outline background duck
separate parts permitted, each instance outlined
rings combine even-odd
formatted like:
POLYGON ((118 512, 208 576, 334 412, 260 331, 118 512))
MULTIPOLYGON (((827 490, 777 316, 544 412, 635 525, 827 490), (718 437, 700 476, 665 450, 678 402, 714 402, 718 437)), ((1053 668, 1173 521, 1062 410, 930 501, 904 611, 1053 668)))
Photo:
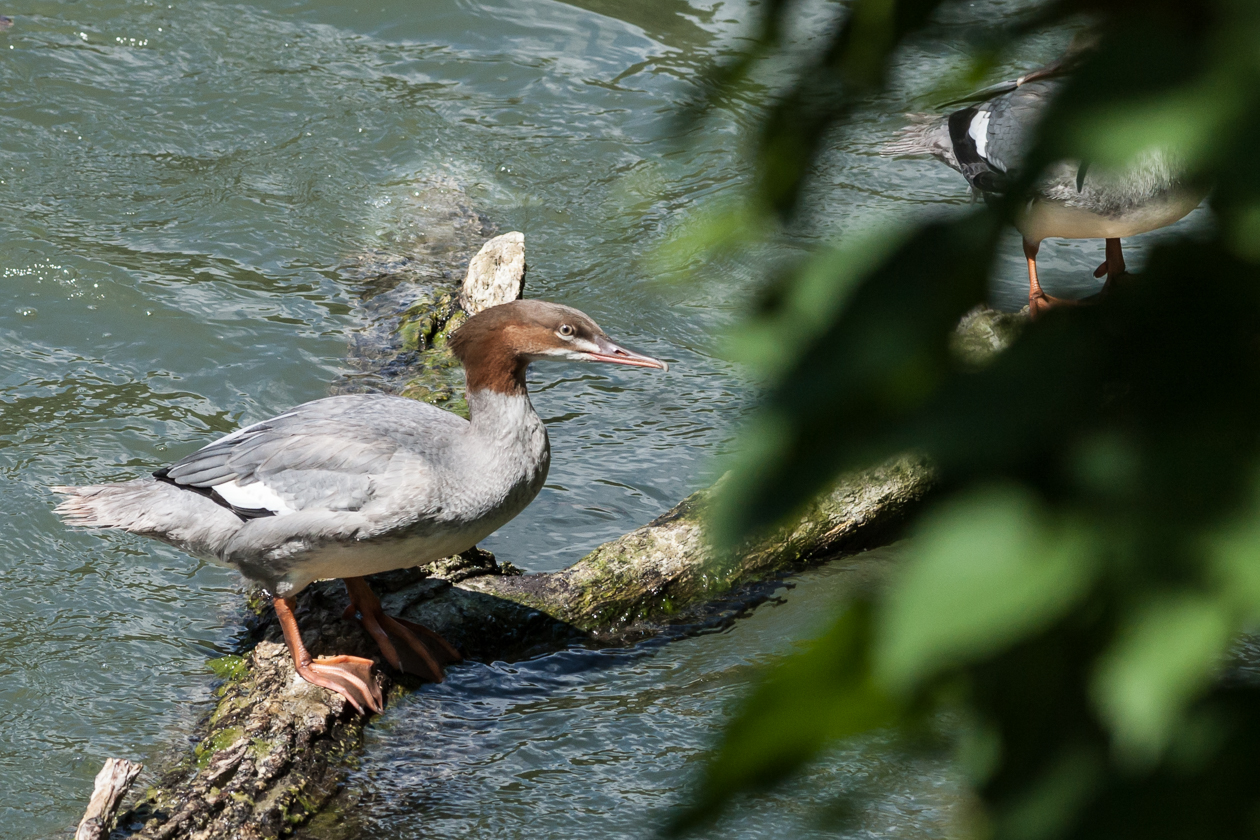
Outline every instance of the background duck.
MULTIPOLYGON (((1015 217, 1015 224, 1022 236, 1029 277, 1029 308, 1033 317, 1056 305, 1075 302, 1046 295, 1038 281, 1036 259, 1041 242, 1046 238, 1105 239, 1105 260, 1093 274, 1112 282, 1126 272, 1120 239, 1171 225, 1192 212, 1206 196, 1206 191, 1188 182, 1178 159, 1166 151, 1150 150, 1119 171, 1093 167, 1074 161, 1058 161, 1043 174, 1015 217)), ((1023 160, 1033 133, 1051 101, 1064 83, 1062 78, 1093 45, 1089 38, 1081 38, 1060 60, 1013 80, 998 83, 960 100, 977 102, 944 116, 913 115, 914 122, 881 151, 894 156, 930 154, 961 173, 975 192, 987 199, 1005 194, 1023 160)))

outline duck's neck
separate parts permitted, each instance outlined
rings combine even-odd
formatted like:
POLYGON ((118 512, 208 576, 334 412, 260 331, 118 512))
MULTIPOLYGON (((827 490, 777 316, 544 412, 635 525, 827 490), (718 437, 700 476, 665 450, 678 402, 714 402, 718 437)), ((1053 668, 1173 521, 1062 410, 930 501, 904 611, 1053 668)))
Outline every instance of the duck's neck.
POLYGON ((526 384, 526 374, 529 362, 521 358, 503 342, 483 341, 473 346, 461 360, 465 368, 467 401, 473 430, 479 435, 493 436, 503 429, 537 419, 529 399, 526 384))
POLYGON ((474 393, 492 393, 508 396, 521 396, 527 400, 526 373, 529 363, 518 356, 515 350, 501 341, 484 341, 475 344, 465 350, 460 360, 464 366, 471 411, 474 393))
POLYGON ((463 359, 467 383, 467 401, 470 414, 469 441, 477 452, 473 455, 476 459, 508 474, 533 475, 538 467, 545 474, 549 453, 549 443, 544 425, 532 407, 526 387, 526 371, 529 363, 502 345, 484 341, 463 359))
POLYGON ((506 392, 490 389, 469 387, 466 394, 471 426, 476 434, 493 436, 506 429, 532 423, 538 419, 525 388, 506 392))
POLYGON ((529 487, 528 499, 536 494, 547 474, 550 453, 548 436, 544 424, 533 408, 525 388, 513 393, 470 388, 466 394, 471 417, 467 440, 470 459, 483 467, 486 475, 494 475, 494 480, 515 487, 529 487))

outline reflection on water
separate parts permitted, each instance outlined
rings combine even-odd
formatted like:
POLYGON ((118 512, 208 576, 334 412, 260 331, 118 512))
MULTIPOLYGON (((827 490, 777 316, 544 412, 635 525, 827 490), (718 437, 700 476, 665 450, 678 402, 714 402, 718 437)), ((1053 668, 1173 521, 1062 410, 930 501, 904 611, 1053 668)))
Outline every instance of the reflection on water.
MULTIPOLYGON (((342 373, 356 302, 346 257, 426 234, 396 198, 415 186, 453 178, 500 229, 526 232, 530 268, 526 293, 579 306, 625 343, 673 362, 669 375, 551 365, 530 374, 537 407, 550 422, 554 453, 551 480, 538 501, 486 545, 523 568, 554 569, 658 514, 713 476, 714 460, 750 401, 750 386, 712 350, 713 336, 733 322, 759 266, 752 258, 708 270, 708 282, 660 283, 650 256, 674 224, 706 200, 729 193, 746 170, 736 143, 750 113, 743 105, 702 127, 680 125, 677 106, 693 95, 696 69, 735 44, 753 8, 741 0, 659 0, 630 4, 598 0, 436 0, 427 3, 270 0, 254 3, 13 0, 0 42, 0 529, 5 587, 0 620, 0 836, 56 837, 77 819, 96 770, 109 754, 152 759, 177 725, 200 713, 210 680, 204 660, 233 647, 238 578, 141 539, 67 532, 53 517, 47 485, 131 477, 182 456, 219 433, 321 395, 342 373)), ((598 773, 604 814, 667 803, 746 677, 733 663, 777 648, 756 634, 731 633, 630 654, 572 652, 520 666, 469 666, 439 692, 425 692, 386 719, 370 750, 382 754, 361 809, 383 830, 405 835, 399 815, 426 801, 423 778, 391 769, 409 749, 465 780, 435 789, 450 821, 462 796, 496 797, 487 817, 503 828, 536 812, 556 835, 588 804, 573 786, 546 803, 545 787, 496 786, 440 750, 468 740, 506 714, 502 744, 523 744, 488 779, 538 770, 538 779, 598 773), (521 709, 581 697, 620 709, 607 754, 590 745, 611 733, 585 711, 586 733, 521 709), (445 742, 425 734, 440 720, 445 742)), ((814 201, 820 230, 845 231, 911 211, 950 209, 969 201, 963 179, 934 161, 885 161, 872 151, 900 122, 909 94, 873 103, 820 165, 831 189, 814 201)), ((963 6, 944 39, 907 52, 898 68, 907 92, 961 60, 951 28, 1002 20, 1017 3, 992 0, 963 6)), ((1041 266, 1049 292, 1087 277, 1099 260, 1097 243, 1046 243, 1041 266)), ((1015 306, 1023 294, 1023 263, 1012 241, 994 299, 1015 306)), ((821 772, 819 785, 885 759, 866 746, 821 772)), ((750 820, 773 832, 790 798, 750 820)), ((594 816, 591 829, 633 834, 634 824, 594 816)), ((903 824, 927 794, 907 781, 903 824)))

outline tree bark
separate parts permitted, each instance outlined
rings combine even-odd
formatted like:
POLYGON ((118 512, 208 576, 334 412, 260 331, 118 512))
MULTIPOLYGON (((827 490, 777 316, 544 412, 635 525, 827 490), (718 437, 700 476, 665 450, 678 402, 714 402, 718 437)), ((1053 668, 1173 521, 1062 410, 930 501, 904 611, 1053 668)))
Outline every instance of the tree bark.
MULTIPOLYGON (((562 647, 578 639, 601 644, 628 642, 680 624, 702 623, 725 610, 744 610, 769 591, 762 585, 802 566, 886 543, 931 490, 933 473, 922 460, 907 456, 843 478, 795 523, 750 546, 733 559, 717 565, 704 538, 704 514, 712 489, 696 493, 653 522, 601 546, 567 570, 525 575, 476 549, 427 567, 394 572, 372 578, 386 611, 432 627, 472 659, 516 658, 562 647)), ((169 840, 282 837, 328 804, 340 776, 343 759, 360 744, 365 721, 338 695, 297 679, 270 608, 257 596, 246 619, 258 643, 247 653, 213 662, 223 677, 215 710, 202 724, 194 751, 160 778, 119 821, 130 837, 169 840)), ((382 332, 388 343, 360 356, 376 360, 406 358, 413 363, 406 378, 375 376, 371 386, 424 398, 458 411, 462 406, 453 377, 459 372, 445 347, 446 335, 466 317, 458 305, 460 289, 430 286, 382 332)), ((375 645, 355 623, 340 619, 347 600, 338 582, 310 586, 298 599, 298 619, 312 654, 346 653, 379 658, 375 645)), ((472 261, 463 296, 486 306, 486 289, 493 285, 499 298, 519 294, 524 272, 523 242, 509 233, 492 244, 493 258, 472 261), (504 265, 520 275, 515 283, 504 283, 504 265), (519 244, 519 256, 501 250, 519 244)), ((987 311, 970 314, 958 352, 980 359, 1009 340, 1019 319, 987 311)), ((388 700, 414 686, 377 668, 388 700)), ((337 390, 355 390, 356 379, 340 383, 337 390)))

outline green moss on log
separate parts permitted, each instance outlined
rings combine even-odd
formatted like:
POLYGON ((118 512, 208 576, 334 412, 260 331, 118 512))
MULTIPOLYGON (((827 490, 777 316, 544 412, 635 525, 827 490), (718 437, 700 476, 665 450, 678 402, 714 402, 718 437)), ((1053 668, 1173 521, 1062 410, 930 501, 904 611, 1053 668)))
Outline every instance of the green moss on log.
POLYGON ((691 618, 696 610, 745 586, 781 575, 818 559, 872 547, 887 539, 932 489, 932 470, 922 459, 902 457, 872 470, 847 475, 810 507, 797 522, 745 547, 730 558, 715 558, 705 538, 705 512, 712 490, 698 492, 652 523, 600 547, 562 572, 511 577, 478 577, 459 586, 531 609, 590 637, 603 640, 640 636, 654 626, 691 618))
POLYGON ((457 294, 451 290, 434 295, 427 295, 411 307, 401 316, 397 330, 402 348, 416 352, 415 374, 403 381, 398 393, 402 396, 430 403, 463 416, 468 417, 467 405, 463 393, 463 372, 458 362, 450 351, 447 343, 449 336, 468 319, 456 302, 457 294))

